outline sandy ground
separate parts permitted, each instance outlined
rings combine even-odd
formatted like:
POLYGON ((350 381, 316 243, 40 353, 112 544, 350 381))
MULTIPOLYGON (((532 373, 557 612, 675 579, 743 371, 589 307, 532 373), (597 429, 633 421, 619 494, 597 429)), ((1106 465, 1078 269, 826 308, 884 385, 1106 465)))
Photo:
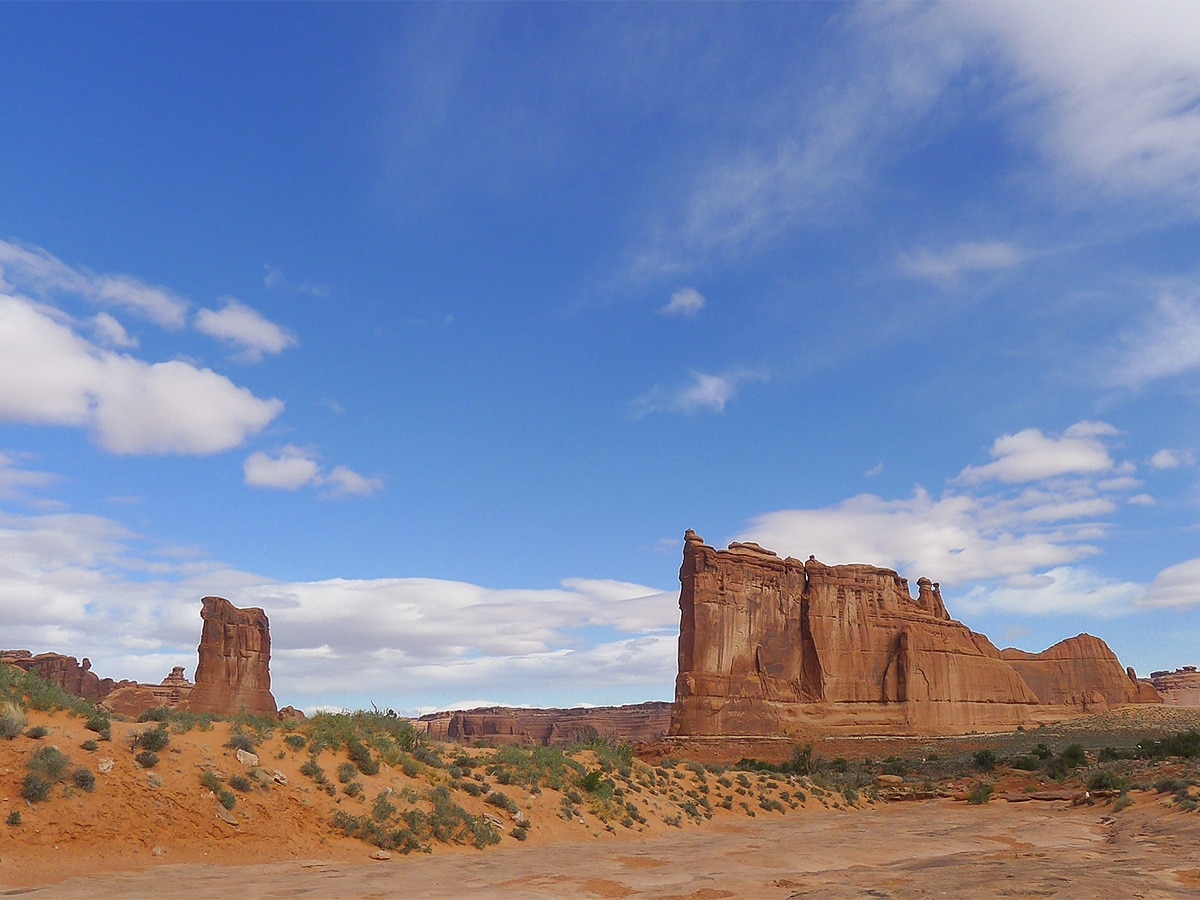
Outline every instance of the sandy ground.
MULTIPOLYGON (((21 812, 20 825, 0 825, 0 895, 75 898, 213 897, 610 897, 687 898, 758 897, 1200 897, 1200 815, 1172 809, 1154 792, 1133 792, 1134 805, 1115 813, 1106 805, 1073 807, 1064 801, 1011 803, 998 799, 982 807, 941 799, 831 809, 837 795, 814 796, 772 812, 753 805, 759 796, 787 799, 796 786, 756 776, 744 783, 697 774, 680 765, 652 790, 626 785, 646 819, 634 828, 608 827, 589 812, 568 820, 557 814, 561 795, 549 790, 535 796, 504 785, 532 821, 525 843, 505 834, 499 846, 481 850, 437 844, 434 851, 371 861, 372 847, 328 826, 334 810, 364 811, 378 791, 418 784, 393 768, 364 779, 365 799, 329 796, 298 771, 307 754, 288 749, 279 732, 257 748, 265 768, 279 769, 287 781, 238 795, 233 824, 221 818, 212 795, 199 786, 199 774, 208 767, 226 774, 243 769, 226 746, 227 726, 175 735, 152 772, 134 764, 128 740, 145 725, 115 723, 113 739, 89 754, 79 746, 91 736, 76 717, 31 715, 50 730, 48 736, 0 741, 0 813, 21 812), (49 801, 28 805, 18 794, 33 749, 51 742, 98 773, 93 792, 58 786, 49 801), (711 821, 670 824, 681 800, 699 788, 713 801, 711 821), (113 759, 112 771, 101 775, 101 758, 113 759), (734 801, 730 810, 717 804, 723 795, 734 801)), ((481 799, 455 795, 476 814, 497 813, 481 799)), ((1022 789, 1007 776, 997 781, 997 792, 1022 789)), ((332 772, 337 760, 325 755, 323 764, 332 772)))
POLYGON ((539 847, 512 846, 479 852, 398 857, 382 862, 357 863, 310 860, 249 866, 164 865, 140 872, 77 878, 55 886, 3 892, 53 898, 238 897, 523 897, 686 898, 698 900, 732 897, 795 898, 952 897, 1162 898, 1200 895, 1200 826, 1195 816, 1165 811, 1149 802, 1109 816, 1096 808, 1071 808, 1065 804, 993 803, 982 808, 941 800, 854 811, 815 811, 798 816, 714 825, 711 829, 652 836, 618 844, 564 840, 539 847))

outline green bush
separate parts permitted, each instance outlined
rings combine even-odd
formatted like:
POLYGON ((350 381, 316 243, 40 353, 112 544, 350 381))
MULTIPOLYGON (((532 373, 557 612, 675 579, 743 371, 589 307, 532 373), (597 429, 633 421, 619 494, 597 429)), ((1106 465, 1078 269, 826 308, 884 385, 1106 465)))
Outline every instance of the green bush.
POLYGON ((156 752, 162 750, 170 744, 170 736, 165 726, 161 723, 153 728, 147 729, 135 736, 134 746, 150 752, 156 752))
POLYGON ((1030 754, 1013 757, 1008 764, 1013 768, 1024 771, 1037 771, 1041 766, 1040 761, 1030 754))
POLYGON ((43 725, 31 726, 25 733, 26 736, 35 739, 39 739, 43 738, 49 734, 49 729, 43 725))
POLYGON ((302 774, 313 779, 318 785, 326 783, 326 777, 323 769, 317 762, 315 758, 310 758, 301 765, 299 771, 302 774))
POLYGON ((160 760, 157 754, 149 750, 141 750, 134 758, 140 766, 146 769, 153 768, 160 760))
POLYGON ((485 802, 511 813, 515 813, 519 810, 516 802, 501 792, 492 792, 485 798, 485 802))
POLYGON ((345 784, 343 790, 346 795, 355 798, 360 797, 363 793, 363 788, 361 783, 357 781, 352 781, 345 784))
POLYGON ((284 742, 294 751, 299 751, 305 746, 306 740, 304 736, 299 734, 289 734, 284 737, 284 742))
POLYGON ((41 747, 32 754, 27 764, 29 770, 53 783, 63 779, 70 764, 70 758, 55 747, 41 747))
POLYGON ((976 751, 973 755, 973 760, 975 768, 982 772, 990 772, 994 770, 997 762, 996 754, 991 749, 983 749, 976 751))
POLYGON ((232 792, 223 788, 217 792, 217 799, 226 810, 232 810, 237 801, 236 797, 232 792))
POLYGON ((81 743, 80 748, 88 752, 95 752, 98 748, 98 743, 94 740, 89 739, 81 743))
POLYGON ((379 762, 372 757, 368 748, 361 742, 353 738, 347 741, 347 752, 355 767, 364 775, 376 775, 379 771, 379 762))
POLYGON ((72 782, 74 786, 90 793, 94 788, 96 780, 95 775, 88 768, 81 767, 76 769, 72 775, 72 782))
POLYGON ((222 790, 224 785, 219 776, 211 769, 205 769, 200 778, 201 785, 216 794, 222 790))
POLYGON ((29 772, 24 779, 21 792, 24 799, 31 803, 42 801, 48 797, 53 784, 48 780, 35 773, 29 772))
POLYGON ((1064 765, 1068 769, 1072 769, 1081 767, 1087 765, 1087 757, 1083 748, 1080 744, 1076 743, 1068 746, 1061 754, 1061 759, 1064 765))
POLYGON ((235 773, 227 778, 227 782, 229 786, 238 791, 244 793, 251 791, 253 788, 253 783, 248 777, 240 773, 235 773))
POLYGON ((19 810, 13 809, 9 813, 6 819, 6 824, 13 826, 19 826, 22 822, 22 815, 19 810))
POLYGON ((148 709, 142 712, 137 719, 138 723, 143 723, 152 721, 162 723, 168 722, 171 716, 171 710, 164 706, 161 706, 148 709))
POLYGON ((1123 778, 1108 770, 1098 770, 1089 777, 1086 784, 1089 791, 1115 790, 1125 790, 1128 786, 1128 779, 1123 778))
POLYGON ((337 770, 338 780, 343 784, 347 784, 354 780, 358 772, 357 767, 352 763, 346 762, 340 763, 337 770))
POLYGON ((231 749, 247 752, 253 752, 256 745, 254 739, 250 734, 239 730, 231 734, 225 746, 231 749))
POLYGON ((5 702, 0 710, 0 736, 11 739, 21 734, 25 728, 28 720, 24 711, 17 704, 10 702, 5 702))
POLYGON ((992 784, 987 782, 979 782, 966 798, 968 803, 974 805, 982 805, 988 803, 992 796, 994 788, 992 784))

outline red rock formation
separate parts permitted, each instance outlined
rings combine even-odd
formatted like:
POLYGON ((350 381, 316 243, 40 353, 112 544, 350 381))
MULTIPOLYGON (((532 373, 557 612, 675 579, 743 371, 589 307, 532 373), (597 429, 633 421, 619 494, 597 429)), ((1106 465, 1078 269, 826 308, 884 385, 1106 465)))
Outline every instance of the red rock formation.
POLYGON ((479 740, 500 744, 521 744, 563 746, 602 737, 617 742, 640 742, 656 740, 667 734, 671 716, 671 703, 657 701, 627 706, 560 709, 535 709, 496 707, 438 713, 422 716, 413 725, 436 739, 469 743, 479 740))
POLYGON ((1163 702, 1169 705, 1184 707, 1200 707, 1200 674, 1195 666, 1185 666, 1173 671, 1156 671, 1151 674, 1150 683, 1163 698, 1163 702))
POLYGON ((75 657, 54 653, 43 653, 36 656, 25 650, 0 652, 0 661, 21 668, 57 685, 69 693, 95 701, 102 699, 112 688, 114 684, 110 678, 102 680, 91 671, 91 662, 86 656, 80 664, 75 657))
POLYGON ((187 709, 198 713, 230 714, 244 710, 252 714, 273 715, 277 713, 276 701, 270 691, 269 661, 270 657, 269 623, 264 610, 257 608, 238 609, 223 597, 203 597, 201 615, 204 623, 198 651, 199 657, 194 686, 186 704, 187 709))
POLYGON ((961 730, 980 725, 1016 725, 1034 721, 1049 703, 1079 712, 1085 694, 1091 702, 1136 702, 1140 697, 1102 641, 1103 653, 1086 640, 1053 651, 1067 656, 1030 664, 1032 671, 1045 672, 1044 686, 1059 685, 1050 701, 1045 702, 989 640, 948 616, 937 585, 922 577, 917 598, 911 597, 907 581, 891 570, 862 565, 826 566, 811 557, 806 563, 777 555, 754 544, 731 544, 728 550, 716 551, 690 530, 686 534, 681 571, 679 666, 671 734, 681 736, 798 734, 816 728, 920 732, 961 730), (1087 652, 1078 661, 1070 656, 1074 650, 1087 652), (1065 673, 1058 682, 1051 673, 1065 673))
POLYGON ((1000 655, 1017 670, 1042 703, 1065 705, 1084 711, 1102 711, 1112 706, 1143 702, 1160 702, 1150 693, 1146 693, 1134 675, 1122 668, 1116 656, 1102 640, 1086 633, 1065 640, 1037 654, 1007 647, 1000 655))

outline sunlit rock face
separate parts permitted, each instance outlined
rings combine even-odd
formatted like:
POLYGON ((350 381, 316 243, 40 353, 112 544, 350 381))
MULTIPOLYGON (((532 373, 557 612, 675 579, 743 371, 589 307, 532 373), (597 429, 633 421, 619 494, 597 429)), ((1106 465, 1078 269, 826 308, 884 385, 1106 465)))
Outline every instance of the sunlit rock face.
POLYGON ((1161 694, 1164 703, 1174 706, 1189 707, 1200 707, 1200 674, 1195 666, 1186 666, 1172 671, 1157 671, 1152 673, 1149 680, 1152 687, 1161 694))
POLYGON ((203 597, 201 615, 203 622, 195 680, 186 704, 189 710, 199 713, 230 714, 244 710, 252 714, 274 715, 278 712, 276 702, 270 690, 270 639, 268 618, 261 608, 239 609, 223 597, 203 597))
POLYGON ((892 570, 865 565, 826 566, 812 557, 804 562, 743 542, 718 551, 689 529, 685 536, 681 580, 679 661, 671 733, 678 736, 741 735, 794 736, 829 728, 880 732, 950 732, 980 726, 1014 726, 1119 703, 1160 702, 1123 671, 1115 656, 1100 640, 1083 634, 1038 655, 998 649, 984 636, 949 618, 937 584, 923 577, 913 598, 907 581, 892 570))

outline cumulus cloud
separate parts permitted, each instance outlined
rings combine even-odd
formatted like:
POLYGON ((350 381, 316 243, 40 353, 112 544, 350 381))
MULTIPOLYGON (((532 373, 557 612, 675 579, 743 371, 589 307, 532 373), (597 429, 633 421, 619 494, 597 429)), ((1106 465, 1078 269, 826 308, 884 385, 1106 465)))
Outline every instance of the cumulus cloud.
POLYGON ((723 412, 726 404, 736 396, 739 386, 744 382, 765 380, 765 376, 759 373, 741 371, 720 375, 714 375, 692 371, 690 383, 675 387, 656 386, 630 403, 636 419, 655 412, 668 412, 690 414, 704 411, 723 412))
POLYGON ((640 697, 669 697, 674 674, 678 618, 677 593, 616 580, 572 578, 551 589, 500 589, 462 582, 423 578, 333 579, 311 582, 285 582, 156 545, 114 520, 79 514, 17 515, 0 508, 0 610, 8 646, 89 655, 100 674, 157 682, 176 664, 194 668, 201 596, 219 593, 240 606, 262 606, 271 618, 273 690, 283 703, 353 705, 375 700, 398 709, 488 695, 502 702, 604 702, 613 690, 630 690, 640 697))
POLYGON ((1059 437, 1048 437, 1036 428, 1026 429, 1011 435, 1004 435, 996 439, 990 452, 994 462, 978 467, 968 466, 959 475, 957 480, 968 483, 996 480, 1008 483, 1023 483, 1067 474, 1092 474, 1111 471, 1115 464, 1100 438, 1117 434, 1117 429, 1107 423, 1084 421, 1071 426, 1059 437))
POLYGON ((379 478, 365 477, 344 466, 337 466, 328 472, 324 470, 315 451, 288 444, 273 455, 262 451, 254 452, 243 462, 244 482, 252 487, 294 490, 304 486, 327 487, 326 496, 370 496, 383 488, 383 482, 379 478))
POLYGON ((1200 605, 1200 557, 1167 568, 1158 573, 1141 601, 1142 605, 1149 607, 1189 608, 1200 605))
POLYGON ((1165 448, 1156 452, 1149 461, 1152 468, 1159 470, 1178 468, 1182 466, 1189 466, 1195 463, 1195 457, 1191 450, 1178 450, 1165 448))
POLYGON ((1012 244, 1003 242, 984 242, 980 243, 961 243, 940 254, 924 249, 900 255, 899 268, 909 276, 947 286, 955 284, 964 274, 999 270, 1012 267, 1020 263, 1024 257, 1023 253, 1012 244))
POLYGON ((688 287, 677 291, 672 295, 669 302, 658 310, 661 315, 672 317, 693 317, 706 306, 706 298, 695 288, 688 287))
POLYGON ((278 399, 264 400, 209 369, 178 361, 150 363, 99 347, 74 332, 67 317, 55 309, 20 297, 0 295, 0 420, 87 428, 101 447, 118 454, 210 454, 235 447, 267 425, 284 407, 278 399))
POLYGON ((277 354, 290 347, 298 345, 298 340, 291 332, 268 320, 257 311, 243 304, 235 298, 228 298, 220 310, 202 309, 197 312, 195 319, 195 329, 209 336, 242 348, 241 358, 252 362, 260 360, 264 353, 277 354))
POLYGON ((187 302, 166 288, 150 285, 126 275, 96 275, 70 267, 43 249, 0 240, 0 291, 21 291, 41 297, 50 297, 67 294, 81 297, 94 304, 114 306, 141 316, 162 327, 178 330, 186 324, 187 302))
POLYGON ((893 500, 866 493, 824 508, 779 510, 755 517, 738 537, 802 559, 811 553, 828 564, 865 563, 889 566, 911 578, 925 575, 967 592, 954 598, 969 611, 994 610, 1029 613, 1084 612, 1107 614, 1129 610, 1144 600, 1145 585, 1107 580, 1079 564, 1102 551, 1100 546, 1111 528, 1110 518, 1123 502, 1139 504, 1145 495, 1124 496, 1138 484, 1137 479, 1105 477, 1128 466, 1114 461, 1103 441, 1119 433, 1112 426, 1098 422, 1081 422, 1068 428, 1061 437, 1048 437, 1033 429, 998 439, 992 450, 997 461, 977 469, 968 467, 939 498, 919 487, 909 498, 893 500))

